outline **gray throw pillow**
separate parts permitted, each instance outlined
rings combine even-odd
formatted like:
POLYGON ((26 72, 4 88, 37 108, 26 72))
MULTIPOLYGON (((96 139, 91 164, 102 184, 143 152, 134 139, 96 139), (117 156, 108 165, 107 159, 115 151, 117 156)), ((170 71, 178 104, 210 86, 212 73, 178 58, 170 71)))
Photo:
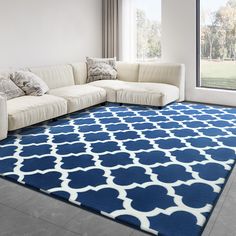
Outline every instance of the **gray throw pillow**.
POLYGON ((114 58, 100 59, 98 58, 91 58, 87 57, 88 74, 87 83, 99 80, 113 80, 117 79, 117 74, 116 59, 114 58))
POLYGON ((7 100, 8 100, 22 96, 26 95, 25 94, 22 90, 13 83, 10 78, 10 73, 0 73, 0 93, 4 93, 6 96, 7 100))
POLYGON ((41 96, 47 92, 48 92, 49 89, 46 83, 40 78, 36 75, 31 72, 27 71, 17 71, 13 73, 11 78, 14 83, 24 91, 27 95, 36 96, 41 96))

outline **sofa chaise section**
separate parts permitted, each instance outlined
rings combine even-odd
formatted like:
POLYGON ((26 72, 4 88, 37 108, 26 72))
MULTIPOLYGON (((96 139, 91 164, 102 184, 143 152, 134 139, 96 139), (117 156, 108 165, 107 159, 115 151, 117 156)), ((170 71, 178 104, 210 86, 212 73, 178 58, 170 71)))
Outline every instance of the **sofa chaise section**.
POLYGON ((121 89, 121 90, 117 91, 117 102, 119 103, 136 104, 161 107, 165 106, 170 103, 179 99, 179 91, 178 87, 172 85, 159 83, 143 83, 133 82, 121 89))
MULTIPOLYGON (((178 98, 172 101, 177 101, 179 102, 184 101, 185 97, 185 67, 183 64, 169 63, 143 63, 145 64, 140 64, 138 82, 143 83, 154 83, 170 85, 175 86, 178 90, 179 91, 178 98)), ((166 90, 167 86, 163 88, 163 92, 166 96, 166 97, 170 96, 171 98, 171 94, 173 91, 171 86, 169 86, 170 90, 166 90)), ((168 105, 168 98, 166 101, 168 105)))
MULTIPOLYGON (((183 101, 185 92, 184 90, 185 78, 185 72, 184 65, 180 64, 154 63, 128 63, 118 62, 117 64, 118 80, 101 80, 89 83, 91 85, 105 89, 107 93, 107 102, 113 102, 124 103, 142 105, 146 105, 162 107, 172 102, 179 101, 183 101)), ((75 80, 77 84, 86 84, 87 73, 86 64, 80 63, 72 64, 74 72, 75 80)))

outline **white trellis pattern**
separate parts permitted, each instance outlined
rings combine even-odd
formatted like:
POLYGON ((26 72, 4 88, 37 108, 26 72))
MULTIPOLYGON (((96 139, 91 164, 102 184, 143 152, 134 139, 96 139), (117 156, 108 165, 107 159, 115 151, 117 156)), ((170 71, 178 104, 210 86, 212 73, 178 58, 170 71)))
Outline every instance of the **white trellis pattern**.
POLYGON ((236 156, 236 109, 185 103, 175 103, 161 110, 149 107, 126 105, 120 106, 113 104, 89 109, 85 111, 76 113, 53 122, 48 122, 18 131, 10 134, 8 138, 0 142, 0 172, 3 176, 61 198, 96 211, 106 216, 132 225, 148 232, 158 235, 175 235, 188 236, 200 235, 205 224, 235 162, 236 156))

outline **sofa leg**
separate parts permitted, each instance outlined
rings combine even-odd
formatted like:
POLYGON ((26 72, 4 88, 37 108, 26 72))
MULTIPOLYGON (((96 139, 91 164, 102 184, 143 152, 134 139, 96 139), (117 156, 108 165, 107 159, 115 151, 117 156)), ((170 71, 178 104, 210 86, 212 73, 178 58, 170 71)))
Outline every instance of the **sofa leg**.
POLYGON ((99 105, 104 106, 106 105, 106 102, 104 102, 99 105))
POLYGON ((124 103, 119 103, 119 106, 122 106, 123 104, 124 103))
POLYGON ((58 118, 53 118, 52 121, 54 122, 58 121, 58 118))
POLYGON ((162 106, 158 106, 159 111, 160 110, 164 108, 162 106))

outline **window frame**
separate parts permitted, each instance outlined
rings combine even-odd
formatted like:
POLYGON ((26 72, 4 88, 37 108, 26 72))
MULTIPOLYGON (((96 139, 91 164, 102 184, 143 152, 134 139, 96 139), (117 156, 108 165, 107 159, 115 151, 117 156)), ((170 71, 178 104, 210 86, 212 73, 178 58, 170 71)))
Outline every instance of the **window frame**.
POLYGON ((201 12, 201 6, 200 1, 202 0, 196 0, 196 87, 204 88, 205 87, 201 86, 201 41, 200 39, 201 35, 201 20, 200 16, 201 12))
POLYGON ((221 88, 202 86, 201 83, 201 0, 196 0, 196 79, 195 84, 197 88, 210 89, 216 90, 231 91, 235 92, 236 90, 236 89, 225 88, 221 88))

